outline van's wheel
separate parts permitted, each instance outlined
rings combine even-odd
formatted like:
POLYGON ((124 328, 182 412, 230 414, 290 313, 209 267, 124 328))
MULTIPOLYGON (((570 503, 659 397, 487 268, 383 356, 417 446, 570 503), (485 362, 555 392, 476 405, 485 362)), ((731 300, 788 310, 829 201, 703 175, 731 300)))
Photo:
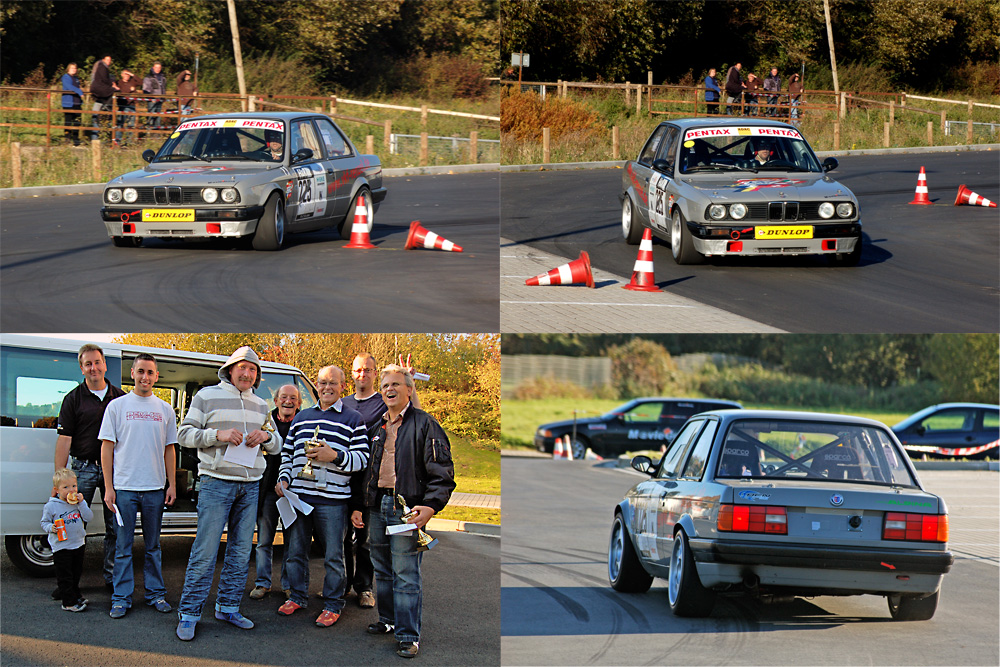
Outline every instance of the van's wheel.
POLYGON ((890 614, 893 620, 900 621, 914 621, 929 620, 934 616, 938 602, 940 590, 931 595, 921 598, 908 597, 903 595, 889 595, 887 598, 890 614))
POLYGON ((283 244, 285 231, 285 213, 284 204, 276 193, 270 197, 265 207, 264 213, 258 223, 256 232, 251 243, 254 249, 268 251, 279 250, 283 244))
POLYGON ((47 536, 43 535, 9 535, 4 538, 7 553, 14 565, 25 573, 33 577, 49 577, 55 575, 54 561, 47 536))
POLYGON ((371 234, 373 227, 373 218, 374 212, 373 207, 372 196, 368 188, 362 187, 355 196, 352 201, 344 218, 338 225, 337 229, 341 239, 346 240, 350 238, 359 198, 364 195, 365 199, 365 203, 367 226, 368 233, 371 234))
POLYGON ((640 593, 647 591, 651 586, 653 579, 643 568, 633 548, 630 537, 627 533, 622 516, 619 512, 615 517, 610 539, 608 561, 609 580, 614 589, 621 592, 640 593))
POLYGON ((674 615, 684 617, 705 617, 711 613, 715 600, 714 592, 703 587, 698 576, 686 535, 683 530, 679 530, 674 537, 669 564, 668 601, 674 615))

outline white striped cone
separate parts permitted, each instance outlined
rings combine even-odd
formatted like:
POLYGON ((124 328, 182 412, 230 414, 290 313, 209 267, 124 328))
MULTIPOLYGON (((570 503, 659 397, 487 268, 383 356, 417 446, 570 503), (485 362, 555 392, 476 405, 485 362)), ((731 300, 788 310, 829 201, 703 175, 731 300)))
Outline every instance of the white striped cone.
POLYGON ((354 248, 369 249, 377 247, 370 243, 367 221, 367 208, 364 195, 358 197, 354 220, 352 227, 349 243, 344 246, 344 248, 354 248))
POLYGON ((622 286, 624 289, 649 292, 661 292, 664 291, 656 286, 655 281, 653 263, 652 236, 650 228, 645 228, 634 267, 630 284, 622 286))
POLYGON ((553 460, 562 460, 564 457, 564 451, 561 437, 556 437, 554 441, 553 456, 553 460))
POLYGON ((404 249, 422 248, 433 249, 456 252, 464 252, 462 247, 422 227, 419 221, 412 221, 404 249))
POLYGON ((918 183, 916 187, 914 200, 909 204, 930 205, 934 204, 932 203, 929 198, 925 168, 921 166, 918 178, 918 183))
POLYGON ((955 203, 956 206, 964 204, 988 207, 997 207, 996 203, 989 200, 968 189, 963 183, 959 189, 955 203))
POLYGON ((583 283, 591 288, 595 287, 588 253, 582 250, 578 259, 550 270, 546 273, 526 279, 526 285, 531 286, 566 285, 570 284, 583 283))
POLYGON ((563 449, 564 453, 564 457, 568 460, 574 460, 573 447, 570 436, 566 435, 564 438, 564 445, 563 449))

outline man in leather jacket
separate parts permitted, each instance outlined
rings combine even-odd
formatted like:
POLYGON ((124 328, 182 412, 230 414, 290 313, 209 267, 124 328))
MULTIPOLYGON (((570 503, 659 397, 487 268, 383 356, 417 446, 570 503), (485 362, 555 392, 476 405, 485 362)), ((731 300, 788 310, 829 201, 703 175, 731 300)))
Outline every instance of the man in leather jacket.
POLYGON ((363 518, 358 502, 369 508, 371 549, 375 572, 379 621, 368 626, 369 634, 394 634, 399 644, 397 655, 408 658, 416 657, 419 647, 421 612, 421 584, 420 565, 422 552, 417 551, 417 530, 386 535, 387 526, 411 523, 423 528, 431 517, 445 507, 455 486, 450 444, 443 430, 434 418, 409 403, 414 387, 413 378, 406 369, 391 363, 382 369, 379 386, 387 410, 382 420, 368 431, 371 455, 360 498, 353 499, 352 524, 363 528, 363 518), (415 515, 405 520, 396 496, 400 496, 415 515))

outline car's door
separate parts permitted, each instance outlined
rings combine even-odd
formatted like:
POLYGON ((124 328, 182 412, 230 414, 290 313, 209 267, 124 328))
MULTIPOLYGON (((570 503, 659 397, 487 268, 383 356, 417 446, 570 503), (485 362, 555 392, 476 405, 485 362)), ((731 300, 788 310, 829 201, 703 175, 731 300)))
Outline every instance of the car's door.
POLYGON ((358 159, 350 144, 334 123, 327 118, 317 116, 314 120, 326 152, 325 167, 327 179, 327 195, 330 206, 330 217, 337 222, 344 217, 351 202, 351 189, 355 178, 360 173, 358 159))
POLYGON ((610 452, 617 452, 621 453, 633 449, 659 449, 660 445, 668 441, 660 426, 660 416, 663 410, 663 401, 643 401, 632 406, 620 414, 604 433, 606 441, 605 449, 610 452))
POLYGON ((654 159, 659 169, 651 167, 648 184, 648 218, 651 226, 664 232, 669 229, 671 206, 677 195, 674 179, 678 141, 680 134, 679 128, 671 126, 666 126, 666 132, 654 159))
POLYGON ((639 200, 635 202, 635 209, 642 220, 644 225, 649 226, 650 222, 649 213, 649 183, 652 172, 652 163, 667 131, 667 126, 661 125, 656 128, 647 141, 640 153, 636 161, 630 163, 632 183, 639 200))
POLYGON ((970 447, 976 445, 977 419, 981 417, 981 410, 974 406, 957 406, 943 409, 925 417, 907 429, 904 440, 906 444, 924 446, 951 448, 970 447))
POLYGON ((303 231, 321 228, 330 224, 330 216, 327 193, 327 177, 324 148, 315 127, 309 117, 290 121, 290 140, 292 160, 290 168, 295 179, 295 183, 289 208, 288 226, 296 231, 303 231), (295 161, 294 156, 302 148, 309 148, 314 153, 310 159, 295 161))
POLYGON ((675 487, 665 489, 660 501, 659 518, 656 539, 660 553, 670 553, 676 523, 685 515, 690 515, 696 527, 708 519, 712 513, 713 505, 718 503, 718 495, 711 492, 703 481, 703 477, 716 435, 719 423, 717 418, 706 418, 705 426, 686 448, 691 454, 680 453, 675 487))

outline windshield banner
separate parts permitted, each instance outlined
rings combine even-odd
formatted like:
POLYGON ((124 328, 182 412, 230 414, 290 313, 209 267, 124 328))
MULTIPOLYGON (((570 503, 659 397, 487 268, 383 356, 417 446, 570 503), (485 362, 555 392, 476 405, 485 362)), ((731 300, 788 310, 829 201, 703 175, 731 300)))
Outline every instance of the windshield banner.
POLYGON ((799 132, 791 128, 767 127, 737 127, 726 127, 695 129, 689 130, 684 135, 685 140, 718 136, 762 136, 783 137, 800 140, 804 139, 799 132))
POLYGON ((184 131, 196 129, 228 127, 243 128, 257 128, 280 131, 284 131, 284 122, 262 119, 221 119, 193 120, 182 123, 177 129, 177 131, 184 131))

